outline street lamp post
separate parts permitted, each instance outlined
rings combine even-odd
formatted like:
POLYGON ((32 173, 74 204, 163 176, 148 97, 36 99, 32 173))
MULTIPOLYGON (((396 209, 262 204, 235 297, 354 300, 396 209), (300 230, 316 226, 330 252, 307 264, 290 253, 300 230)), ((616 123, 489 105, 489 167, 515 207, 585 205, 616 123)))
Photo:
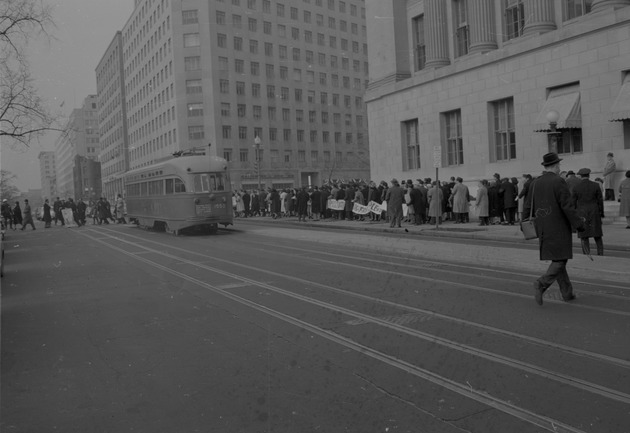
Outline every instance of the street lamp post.
POLYGON ((558 134, 562 133, 557 131, 557 123, 559 118, 559 114, 556 110, 552 110, 547 113, 546 118, 549 123, 550 128, 550 132, 548 134, 548 138, 549 152, 557 153, 558 151, 557 147, 558 139, 558 134))
POLYGON ((256 134, 254 141, 254 145, 256 153, 255 157, 256 159, 256 169, 257 173, 258 189, 260 192, 261 188, 260 163, 260 151, 261 141, 260 137, 256 134))

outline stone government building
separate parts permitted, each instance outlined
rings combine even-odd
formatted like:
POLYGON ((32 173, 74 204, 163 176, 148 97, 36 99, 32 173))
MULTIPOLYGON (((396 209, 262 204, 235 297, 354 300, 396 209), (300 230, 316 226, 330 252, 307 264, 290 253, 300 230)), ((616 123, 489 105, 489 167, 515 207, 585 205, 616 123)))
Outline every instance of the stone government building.
POLYGON ((434 149, 441 157, 440 180, 459 175, 469 182, 492 177, 493 173, 519 178, 523 173, 540 174, 542 157, 550 148, 548 112, 557 111, 557 148, 563 159, 562 170, 591 167, 593 177, 601 176, 608 152, 613 152, 617 166, 615 185, 619 184, 630 167, 630 0, 366 0, 370 81, 366 95, 372 180, 435 178, 434 149))

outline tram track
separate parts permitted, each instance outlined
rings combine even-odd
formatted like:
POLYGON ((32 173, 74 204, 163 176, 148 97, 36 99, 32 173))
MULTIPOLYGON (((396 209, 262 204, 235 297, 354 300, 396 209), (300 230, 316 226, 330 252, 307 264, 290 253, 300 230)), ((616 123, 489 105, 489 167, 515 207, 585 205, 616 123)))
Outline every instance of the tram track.
MULTIPOLYGON (((551 371, 516 360, 421 332, 383 319, 309 297, 264 282, 185 258, 183 254, 202 256, 206 259, 211 257, 193 251, 109 229, 99 230, 89 229, 95 236, 80 232, 85 236, 147 265, 188 281, 241 304, 265 313, 383 362, 462 395, 550 431, 580 432, 581 430, 519 407, 507 401, 489 395, 398 358, 331 331, 233 293, 224 287, 213 285, 149 258, 152 254, 230 278, 243 284, 262 288, 307 304, 327 309, 357 320, 362 320, 387 329, 436 344, 525 372, 613 400, 624 403, 630 403, 630 395, 583 380, 551 371), (153 244, 164 249, 160 250, 139 244, 123 237, 153 244), (134 247, 134 252, 123 248, 120 244, 134 247), (165 251, 177 251, 179 255, 165 251)), ((508 332, 489 326, 478 324, 425 310, 405 306, 392 302, 332 287, 319 283, 281 274, 252 266, 239 264, 242 268, 288 279, 303 284, 313 285, 348 296, 353 296, 363 300, 418 313, 433 315, 438 318, 472 326, 491 332, 499 332, 514 338, 518 338, 559 350, 564 350, 574 355, 583 356, 625 368, 630 366, 627 361, 568 347, 545 341, 508 332)))
MULTIPOLYGON (((344 289, 291 275, 280 273, 267 269, 242 263, 234 263, 219 257, 211 256, 212 261, 228 264, 259 273, 263 273, 272 277, 285 279, 308 286, 316 287, 346 296, 396 309, 405 313, 422 315, 489 332, 555 350, 603 362, 626 369, 630 369, 630 360, 622 359, 566 345, 481 323, 434 311, 383 299, 344 289)), ((127 237, 196 256, 207 258, 211 258, 207 255, 130 234, 125 234, 127 237)), ((448 284, 463 285, 460 283, 455 283, 445 280, 434 280, 441 284, 448 284)), ((156 250, 150 248, 136 254, 147 254, 156 250)), ((613 309, 613 313, 626 315, 630 313, 613 309)), ((608 313, 608 309, 592 308, 597 311, 608 313)), ((303 248, 283 247, 293 250, 299 250, 306 252, 303 248)), ((517 294, 515 295, 529 299, 529 296, 517 294)), ((465 288, 470 288, 470 284, 463 284, 465 288)), ((118 231, 108 230, 119 235, 118 231)), ((481 287, 482 290, 493 290, 481 287)), ((594 292, 593 296, 601 295, 594 292)), ((406 275, 412 278, 416 275, 406 275)), ((330 260, 324 262, 331 264, 330 260)), ((200 267, 206 265, 199 263, 200 267)), ((276 250, 273 254, 279 254, 276 250)), ((197 266, 197 262, 191 262, 197 266)), ((369 270, 375 271, 374 267, 369 270)), ((313 260, 312 255, 308 257, 313 260)))

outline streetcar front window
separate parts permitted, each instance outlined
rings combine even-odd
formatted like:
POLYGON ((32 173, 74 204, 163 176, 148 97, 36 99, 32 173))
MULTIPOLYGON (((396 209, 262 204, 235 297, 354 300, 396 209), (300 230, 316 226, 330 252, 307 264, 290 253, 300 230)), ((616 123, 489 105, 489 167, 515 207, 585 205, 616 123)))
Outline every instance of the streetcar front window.
POLYGON ((193 181, 195 192, 202 192, 225 191, 225 175, 218 173, 204 173, 202 174, 195 174, 193 181))

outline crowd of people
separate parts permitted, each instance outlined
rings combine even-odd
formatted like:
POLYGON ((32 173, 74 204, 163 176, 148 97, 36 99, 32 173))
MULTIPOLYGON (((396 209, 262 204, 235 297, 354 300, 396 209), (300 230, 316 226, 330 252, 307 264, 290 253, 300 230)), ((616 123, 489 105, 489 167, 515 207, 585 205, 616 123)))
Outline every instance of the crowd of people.
MULTIPOLYGON (((58 196, 51 206, 48 199, 45 199, 40 217, 46 228, 52 227, 52 222, 56 225, 76 224, 78 226, 84 226, 88 218, 92 219, 93 224, 109 224, 109 222, 126 224, 126 206, 121 194, 118 194, 113 212, 110 202, 103 196, 97 200, 90 200, 88 204, 82 199, 75 200, 71 198, 62 199, 58 196), (64 218, 64 209, 69 210, 69 218, 64 218)), ((3 199, 1 212, 3 227, 15 230, 19 227, 23 230, 30 225, 32 230, 36 229, 33 220, 33 212, 28 200, 24 199, 24 209, 17 200, 12 208, 7 199, 3 199)))
MULTIPOLYGON (((496 172, 491 179, 483 179, 478 182, 474 197, 461 177, 451 177, 449 181, 435 181, 430 178, 400 181, 393 179, 389 182, 333 183, 319 187, 278 189, 272 188, 251 191, 243 190, 234 191, 232 203, 236 217, 265 216, 276 218, 297 216, 300 221, 325 219, 330 218, 342 220, 366 220, 389 222, 391 227, 400 227, 403 222, 418 225, 429 223, 451 221, 455 224, 470 223, 471 209, 478 219, 478 224, 483 226, 500 224, 513 225, 525 218, 529 207, 524 204, 530 200, 530 190, 534 177, 530 174, 524 174, 519 178, 502 176, 496 172), (382 207, 382 213, 354 213, 354 204, 365 205, 373 201, 382 207), (343 210, 329 208, 329 200, 346 201, 343 210)), ((603 215, 604 180, 600 178, 590 181, 590 169, 581 169, 577 174, 571 170, 558 174, 565 180, 571 191, 586 178, 601 192, 598 199, 599 221, 603 215)), ((624 201, 620 214, 629 218, 628 224, 630 228, 630 203, 630 194, 621 192, 627 182, 619 186, 620 201, 624 201)), ((575 207, 584 206, 582 198, 574 197, 575 207)))

